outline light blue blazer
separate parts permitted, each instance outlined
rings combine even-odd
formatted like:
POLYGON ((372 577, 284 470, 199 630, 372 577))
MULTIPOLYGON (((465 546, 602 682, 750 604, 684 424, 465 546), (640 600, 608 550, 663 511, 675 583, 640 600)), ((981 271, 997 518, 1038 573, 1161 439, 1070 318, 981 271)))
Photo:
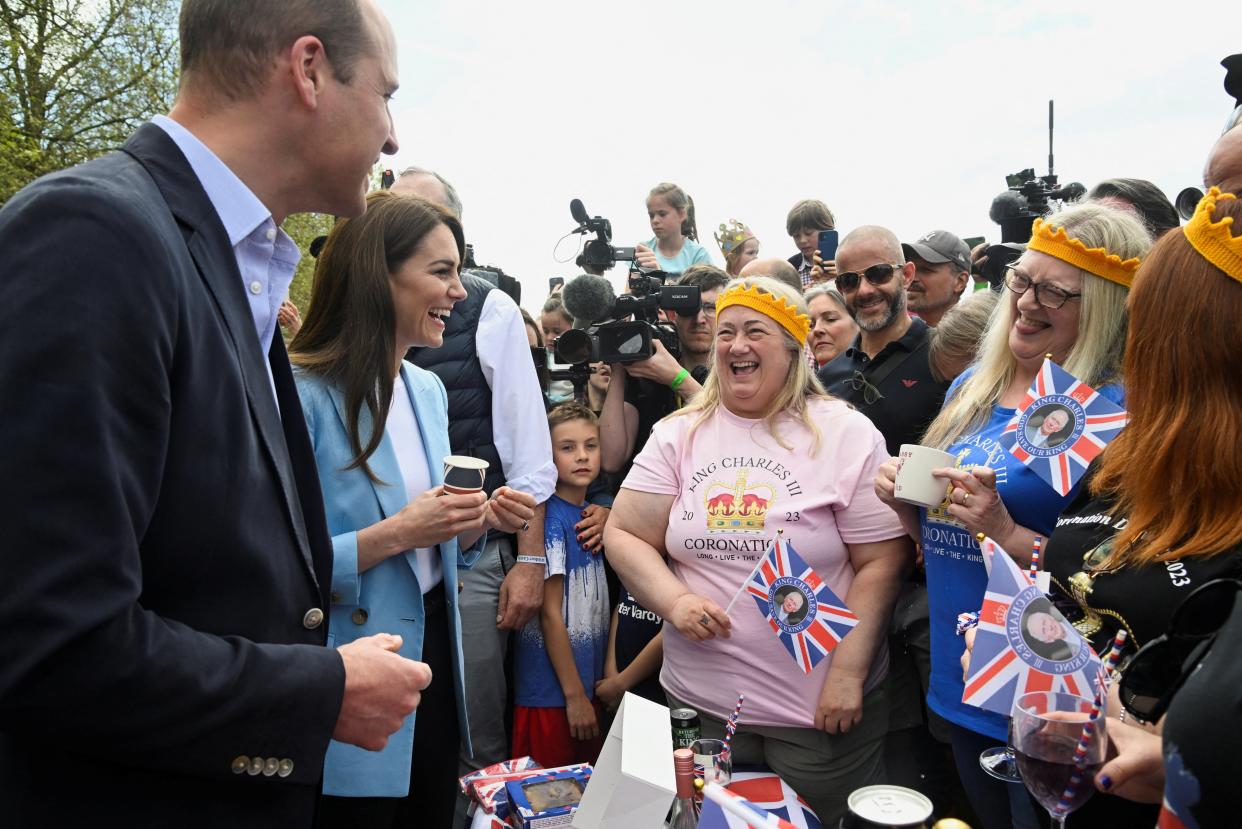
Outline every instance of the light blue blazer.
MULTIPOLYGON (((317 464, 334 555, 328 642, 332 648, 375 633, 390 633, 402 636, 401 655, 418 661, 422 656, 424 612, 413 550, 391 557, 359 575, 357 565, 357 531, 398 513, 416 493, 407 494, 390 438, 386 433, 368 463, 375 475, 388 485, 375 485, 361 469, 345 470, 353 455, 347 433, 343 393, 313 375, 298 370, 296 381, 317 464)), ((384 751, 372 752, 332 740, 325 758, 323 792, 335 796, 401 797, 408 793, 416 711, 390 739, 384 751)), ((402 372, 420 430, 433 488, 443 482, 442 457, 451 454, 447 426, 447 396, 442 382, 435 374, 404 362, 402 372)), ((469 551, 460 551, 455 539, 439 545, 450 626, 453 636, 453 677, 433 677, 436 682, 453 681, 462 742, 470 748, 464 696, 463 664, 456 570, 472 566, 482 550, 483 538, 469 551)), ((371 420, 364 407, 359 426, 363 446, 371 433, 371 420)))

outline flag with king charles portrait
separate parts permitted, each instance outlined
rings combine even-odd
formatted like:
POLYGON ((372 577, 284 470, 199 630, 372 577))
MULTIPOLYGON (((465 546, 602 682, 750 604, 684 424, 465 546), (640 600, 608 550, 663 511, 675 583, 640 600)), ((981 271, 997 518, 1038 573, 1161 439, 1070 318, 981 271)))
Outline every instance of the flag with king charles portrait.
POLYGON ((857 624, 859 619, 798 554, 779 533, 770 543, 767 551, 746 584, 746 592, 755 600, 757 607, 779 640, 802 670, 808 674, 857 624))
POLYGON ((1067 495, 1085 474, 1089 465, 1124 427, 1128 418, 1126 411, 1046 358, 1013 418, 1002 433, 999 443, 1018 460, 1025 464, 1062 496, 1067 495))

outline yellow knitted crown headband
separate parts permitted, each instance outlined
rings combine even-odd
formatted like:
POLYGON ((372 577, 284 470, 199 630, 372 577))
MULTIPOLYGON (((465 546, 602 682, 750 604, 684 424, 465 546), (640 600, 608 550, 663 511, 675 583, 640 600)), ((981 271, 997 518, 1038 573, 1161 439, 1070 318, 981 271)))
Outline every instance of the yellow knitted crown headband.
POLYGON ((739 284, 721 293, 716 302, 716 312, 718 316, 725 308, 736 305, 744 306, 770 317, 791 334, 800 345, 805 346, 811 326, 809 316, 798 311, 796 307, 785 300, 754 286, 747 288, 739 284))
POLYGON ((1069 238, 1063 227, 1054 227, 1041 219, 1036 219, 1033 224, 1032 233, 1028 248, 1054 257, 1127 288, 1131 287, 1135 273, 1139 267, 1140 259, 1136 257, 1124 261, 1116 254, 1109 253, 1103 248, 1088 248, 1079 240, 1069 238))
POLYGON ((1233 218, 1227 216, 1213 223, 1212 217, 1218 202, 1237 199, 1233 193, 1223 193, 1214 186, 1200 201, 1192 218, 1183 229, 1186 238, 1197 252, 1235 281, 1242 282, 1242 238, 1232 236, 1231 229, 1233 218))

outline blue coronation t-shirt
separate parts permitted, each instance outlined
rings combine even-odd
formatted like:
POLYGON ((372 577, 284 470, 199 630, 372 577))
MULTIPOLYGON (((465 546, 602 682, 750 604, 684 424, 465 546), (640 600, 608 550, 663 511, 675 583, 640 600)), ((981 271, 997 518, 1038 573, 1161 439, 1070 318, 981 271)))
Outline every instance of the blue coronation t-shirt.
MULTIPOLYGON (((921 540, 925 564, 930 613, 932 668, 927 703, 932 710, 957 725, 1002 741, 1007 738, 1008 718, 961 702, 964 688, 960 660, 965 640, 954 632, 959 612, 980 610, 988 581, 979 543, 968 530, 942 507, 920 510, 921 540)), ((958 438, 945 450, 957 457, 957 467, 967 470, 983 466, 996 470, 997 490, 1014 521, 1048 539, 1059 515, 1077 494, 1078 486, 1063 498, 1038 475, 1003 448, 998 440, 1017 410, 994 405, 990 420, 978 431, 958 438)), ((1123 402, 1123 390, 1118 384, 1099 387, 1100 395, 1120 406, 1123 402)), ((974 372, 972 368, 956 380, 946 395, 946 402, 952 398, 961 384, 974 372)))
MULTIPOLYGON (((575 505, 553 494, 546 504, 545 531, 546 577, 561 575, 564 579, 562 611, 576 668, 588 698, 593 698, 595 682, 602 678, 609 635, 610 614, 608 589, 603 556, 584 551, 578 542, 574 527, 580 520, 584 505, 575 505)), ((515 704, 527 707, 548 708, 565 706, 565 698, 547 652, 540 615, 536 615, 519 634, 515 659, 516 686, 515 704)))

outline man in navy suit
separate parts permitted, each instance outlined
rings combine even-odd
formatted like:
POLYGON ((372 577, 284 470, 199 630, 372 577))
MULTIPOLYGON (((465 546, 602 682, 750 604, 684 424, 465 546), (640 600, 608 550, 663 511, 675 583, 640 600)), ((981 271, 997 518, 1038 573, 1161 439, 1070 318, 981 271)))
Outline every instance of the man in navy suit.
POLYGON ((380 152, 396 152, 387 100, 397 86, 394 33, 372 0, 185 0, 181 14, 182 84, 172 113, 140 128, 119 152, 32 183, 0 211, 0 464, 1 576, 7 588, 0 612, 0 810, 8 826, 63 826, 116 821, 131 826, 310 826, 329 738, 378 750, 413 709, 430 678, 425 665, 397 656, 398 638, 379 634, 335 650, 324 647, 332 559, 314 461, 276 318, 299 254, 279 225, 291 212, 314 211, 349 216, 363 212, 369 173, 380 152))

